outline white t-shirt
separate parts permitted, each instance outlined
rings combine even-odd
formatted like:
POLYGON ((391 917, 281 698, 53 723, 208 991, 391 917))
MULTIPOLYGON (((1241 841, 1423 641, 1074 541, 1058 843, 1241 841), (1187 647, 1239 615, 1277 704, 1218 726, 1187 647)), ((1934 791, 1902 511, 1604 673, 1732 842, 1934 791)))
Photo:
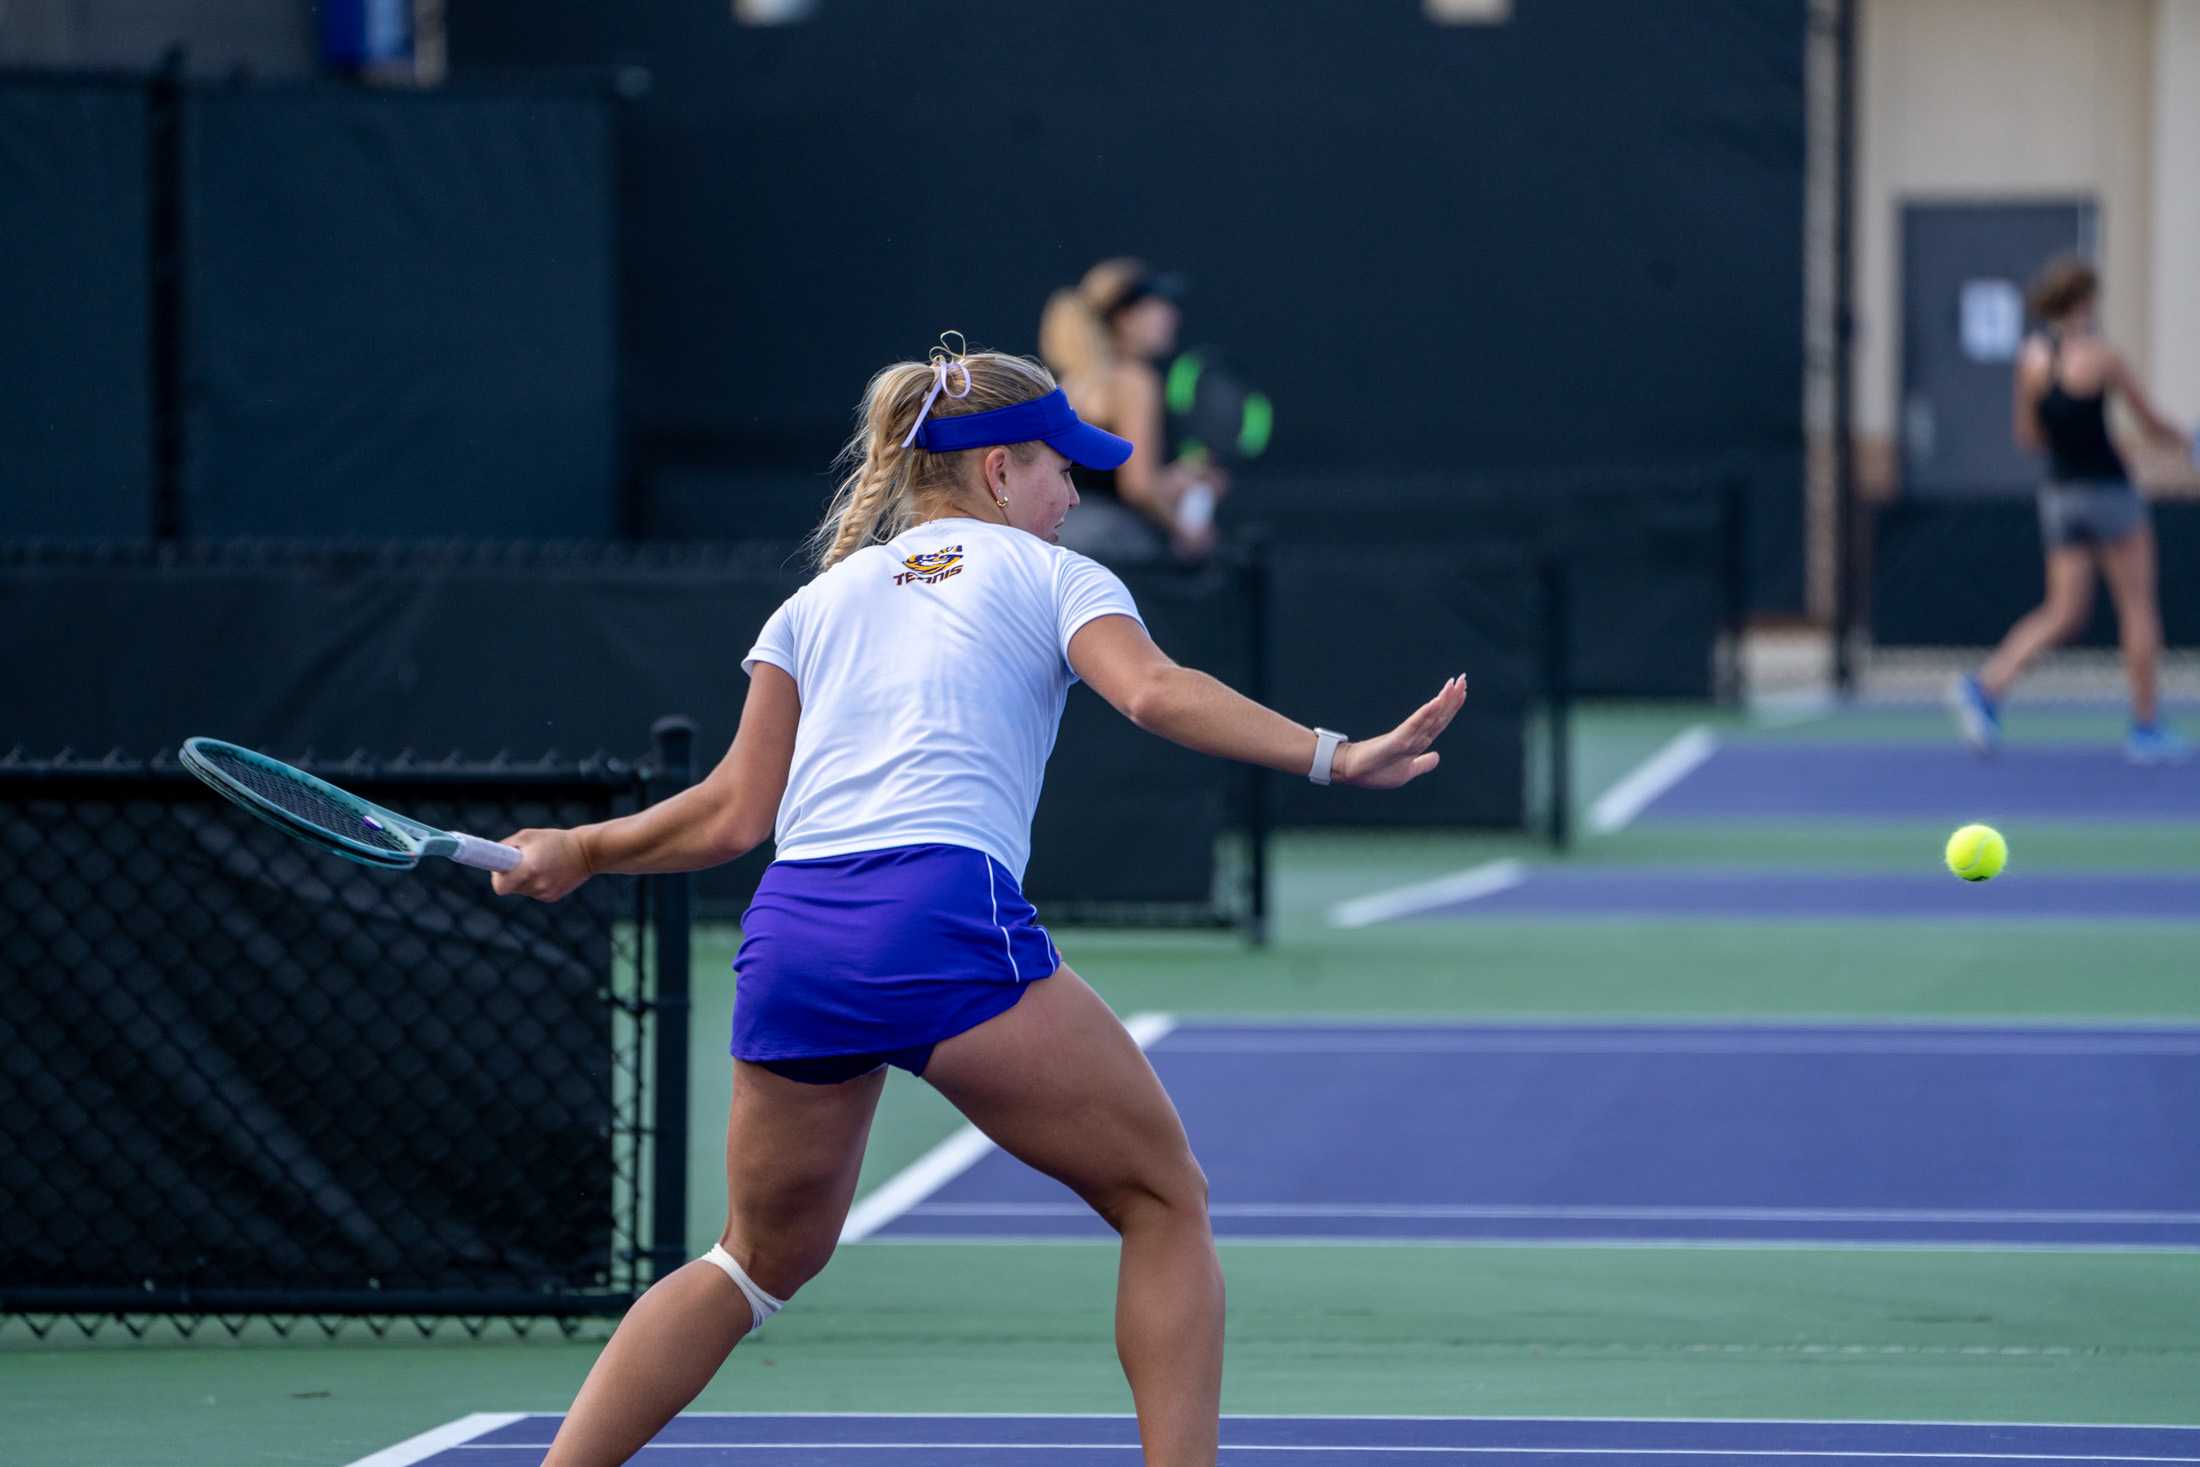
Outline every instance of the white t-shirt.
POLYGON ((1133 599, 1119 577, 1090 559, 1013 528, 967 518, 921 524, 890 544, 858 550, 792 595, 768 620, 741 666, 770 662, 795 678, 802 704, 788 784, 775 821, 778 859, 813 859, 918 843, 950 844, 985 851, 1021 881, 1028 860, 1032 819, 1074 672, 1066 661, 1069 641, 1089 620, 1116 614, 1139 618, 1133 599))

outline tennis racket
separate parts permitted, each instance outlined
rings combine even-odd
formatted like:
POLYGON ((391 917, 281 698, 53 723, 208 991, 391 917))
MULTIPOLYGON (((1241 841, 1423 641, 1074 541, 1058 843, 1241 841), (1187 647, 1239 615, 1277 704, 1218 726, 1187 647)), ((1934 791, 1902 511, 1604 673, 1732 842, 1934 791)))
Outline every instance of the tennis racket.
POLYGON ((184 741, 179 761, 207 785, 244 809, 295 838, 361 864, 389 870, 412 869, 423 857, 437 856, 482 869, 507 872, 521 864, 521 850, 463 833, 446 831, 414 821, 268 756, 219 740, 195 736, 184 741))

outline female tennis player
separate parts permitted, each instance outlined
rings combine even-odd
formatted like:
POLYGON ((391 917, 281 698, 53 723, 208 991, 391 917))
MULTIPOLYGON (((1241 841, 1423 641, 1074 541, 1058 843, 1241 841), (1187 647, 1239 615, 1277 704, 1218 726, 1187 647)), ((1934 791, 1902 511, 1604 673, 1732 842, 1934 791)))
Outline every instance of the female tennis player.
POLYGON ((815 538, 822 571, 768 619, 742 664, 751 679, 737 737, 706 781, 637 815, 579 829, 519 831, 522 865, 495 878, 496 890, 555 901, 596 873, 693 871, 737 858, 776 832, 777 852, 741 925, 727 1146, 729 1216, 717 1246, 652 1287, 627 1315, 587 1378, 545 1461, 552 1467, 623 1463, 701 1390, 737 1343, 826 1265, 842 1228, 888 1064, 922 1075, 1001 1148, 1069 1186, 1121 1235, 1116 1339, 1150 1465, 1210 1467, 1216 1460, 1225 1296, 1199 1169, 1173 1106, 1137 1045, 1094 991, 1064 963, 1019 888, 1041 781, 1070 685, 1080 678, 1142 728, 1195 750, 1336 784, 1393 789, 1437 767, 1431 745, 1463 704, 1459 677, 1392 731, 1362 742, 1296 723, 1171 660, 1151 641, 1121 580, 1056 540, 1078 498, 1071 467, 1117 468, 1132 445, 1081 421, 1044 367, 1015 355, 942 353, 889 367, 871 380, 846 457, 852 465, 815 538))
POLYGON ((2106 409, 2111 393, 2120 393, 2148 436, 2182 448, 2185 432, 2161 416, 2120 354, 2096 332, 2095 313, 2100 287, 2095 269, 2080 259, 2051 262, 2032 285, 2030 305, 2044 329, 2024 344, 2014 375, 2013 434, 2020 448, 2047 454, 2050 475, 2038 494, 2046 564, 2046 597, 2042 604, 2017 622, 1981 670, 1956 680, 1949 699, 1966 743, 1979 752, 1989 752, 2000 743, 1999 702, 2034 659, 2081 631, 2090 612, 2096 566, 2115 602, 2132 709, 2125 754, 2135 763, 2165 763, 2187 757, 2187 743, 2159 723, 2156 685, 2161 633, 2156 587, 2156 546, 2148 509, 2108 431, 2106 409))

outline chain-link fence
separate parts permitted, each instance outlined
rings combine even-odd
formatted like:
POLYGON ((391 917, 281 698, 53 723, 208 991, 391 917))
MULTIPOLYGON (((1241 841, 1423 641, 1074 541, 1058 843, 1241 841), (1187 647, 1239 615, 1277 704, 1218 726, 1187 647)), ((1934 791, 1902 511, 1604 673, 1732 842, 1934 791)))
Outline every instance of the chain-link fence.
MULTIPOLYGON (((549 1318, 563 1321, 620 1313, 669 1255, 682 1253, 687 955, 685 878, 600 878, 556 905, 496 898, 484 874, 432 859, 413 872, 371 871, 294 842, 217 798, 172 761, 30 761, 0 758, 0 1313, 44 1327, 135 1317, 549 1318)), ((316 764, 313 772, 432 824, 489 835, 605 819, 686 780, 688 751, 675 730, 652 764, 316 764)))

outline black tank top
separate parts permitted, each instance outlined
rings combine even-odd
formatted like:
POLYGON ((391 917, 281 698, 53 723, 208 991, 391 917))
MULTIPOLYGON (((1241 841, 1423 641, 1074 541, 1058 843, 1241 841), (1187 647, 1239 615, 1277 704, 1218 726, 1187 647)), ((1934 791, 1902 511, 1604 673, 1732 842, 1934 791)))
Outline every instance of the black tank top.
POLYGON ((2081 397, 2066 390, 2059 379, 2060 334, 2050 330, 2046 335, 2050 350, 2050 386, 2037 405, 2038 418, 2047 444, 2052 478, 2059 482, 2128 482, 2128 471, 2109 434, 2106 421, 2106 388, 2081 397))
POLYGON ((1117 482, 1118 470, 1100 470, 1080 467, 1074 470, 1074 482, 1078 493, 1082 499, 1120 501, 1121 497, 1117 482))

